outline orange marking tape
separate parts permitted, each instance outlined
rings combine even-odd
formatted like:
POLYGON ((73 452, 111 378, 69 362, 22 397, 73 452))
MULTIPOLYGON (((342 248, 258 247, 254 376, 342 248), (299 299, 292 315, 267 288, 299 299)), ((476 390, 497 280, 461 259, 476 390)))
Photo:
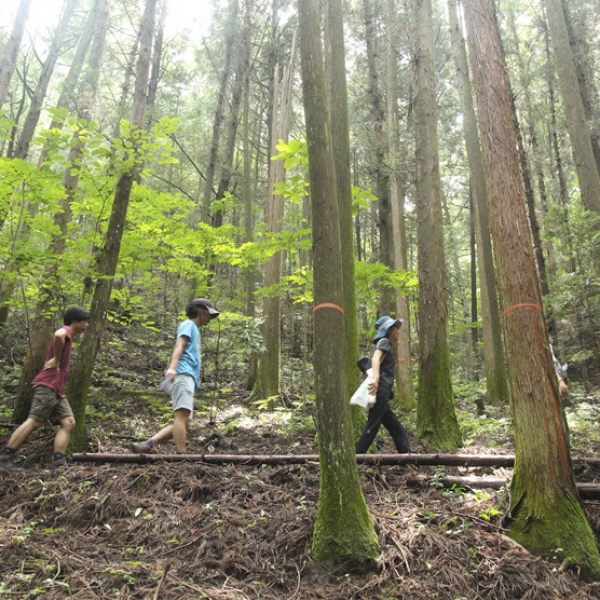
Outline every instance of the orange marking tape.
POLYGON ((332 303, 323 303, 319 304, 314 307, 313 312, 315 312, 320 309, 323 308, 332 308, 336 310, 337 310, 343 314, 345 314, 345 313, 344 309, 340 306, 332 303))
POLYGON ((532 303, 521 303, 512 306, 506 309, 502 312, 502 316, 504 316, 510 311, 516 308, 521 307, 531 307, 536 308, 543 311, 543 307, 539 305, 532 303))

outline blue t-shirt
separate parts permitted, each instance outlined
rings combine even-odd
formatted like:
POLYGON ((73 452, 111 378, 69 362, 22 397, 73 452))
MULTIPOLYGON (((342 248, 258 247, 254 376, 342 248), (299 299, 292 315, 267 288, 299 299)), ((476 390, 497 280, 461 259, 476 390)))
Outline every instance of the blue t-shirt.
POLYGON ((177 365, 176 373, 188 375, 194 378, 195 382, 195 389, 198 389, 200 382, 200 372, 201 364, 200 351, 201 347, 200 332, 196 324, 190 320, 186 320, 180 324, 177 334, 178 338, 184 336, 188 338, 187 343, 177 365))

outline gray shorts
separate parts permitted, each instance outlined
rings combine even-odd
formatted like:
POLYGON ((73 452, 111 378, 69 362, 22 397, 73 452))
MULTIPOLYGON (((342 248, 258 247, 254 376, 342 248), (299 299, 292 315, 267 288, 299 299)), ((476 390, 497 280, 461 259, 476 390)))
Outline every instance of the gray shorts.
POLYGON ((171 391, 171 399, 174 411, 181 409, 186 409, 190 411, 190 420, 193 418, 194 404, 195 382, 194 378, 188 375, 177 374, 174 379, 171 391))
POLYGON ((45 386, 39 385, 34 386, 34 392, 31 409, 30 408, 29 417, 43 423, 48 420, 54 424, 58 424, 60 420, 66 417, 73 417, 73 413, 69 404, 65 398, 61 398, 51 389, 45 386))

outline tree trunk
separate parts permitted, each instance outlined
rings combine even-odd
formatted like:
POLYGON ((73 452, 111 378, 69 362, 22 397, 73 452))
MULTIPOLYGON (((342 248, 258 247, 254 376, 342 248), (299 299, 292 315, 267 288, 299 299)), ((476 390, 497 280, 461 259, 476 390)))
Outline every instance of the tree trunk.
POLYGON ((354 451, 354 441, 348 399, 343 395, 346 389, 345 328, 343 309, 343 274, 341 251, 339 204, 337 200, 335 167, 328 115, 318 0, 299 0, 298 5, 299 14, 302 81, 310 170, 311 203, 313 216, 314 291, 314 323, 315 341, 314 354, 318 441, 320 462, 320 494, 313 536, 312 548, 316 560, 327 568, 344 565, 346 569, 356 565, 374 567, 380 550, 373 520, 368 511, 361 489, 354 451))
POLYGON ((167 11, 166 0, 161 0, 158 9, 159 14, 158 25, 154 42, 154 50, 153 48, 150 76, 148 87, 147 110, 147 128, 151 128, 154 115, 153 116, 156 100, 156 96, 161 75, 161 64, 163 56, 164 33, 167 11))
MULTIPOLYGON (((549 135, 551 142, 551 154, 555 163, 552 167, 552 171, 556 173, 558 184, 558 203, 561 217, 560 221, 564 229, 563 239, 565 240, 568 251, 567 266, 567 272, 573 273, 576 269, 575 262, 575 255, 572 242, 573 235, 571 234, 568 219, 568 211, 569 195, 567 187, 566 176, 561 155, 561 150, 559 141, 556 106, 555 79, 552 69, 547 68, 548 103, 549 109, 549 135)), ((550 41, 548 28, 544 27, 545 48, 547 63, 551 63, 550 41)), ((556 262, 553 258, 553 250, 550 246, 548 250, 549 262, 549 270, 551 275, 556 275, 556 262)), ((555 316, 549 314, 549 320, 551 324, 555 316)))
MULTIPOLYGON (((249 52, 250 48, 241 49, 237 58, 230 105, 231 107, 226 141, 223 155, 221 173, 219 183, 216 194, 216 199, 223 199, 229 188, 233 167, 237 131, 239 123, 239 115, 242 98, 245 77, 246 72, 249 66, 249 56, 244 52, 249 52)), ((223 214, 220 210, 215 213, 213 220, 213 227, 220 227, 223 223, 223 214)))
POLYGON ((462 436, 459 428, 453 403, 448 332, 448 313, 439 165, 436 104, 434 77, 433 29, 431 0, 414 0, 415 47, 414 90, 414 110, 416 149, 416 182, 418 235, 419 291, 419 329, 420 351, 418 396, 417 405, 417 434, 427 440, 434 449, 449 450, 462 446, 462 436))
MULTIPOLYGON (((244 199, 244 217, 245 243, 252 243, 254 239, 253 192, 254 184, 251 174, 252 152, 250 122, 250 71, 249 63, 244 73, 242 118, 243 128, 243 145, 244 185, 243 189, 244 199)), ((253 265, 246 268, 246 277, 245 286, 246 290, 245 315, 253 320, 256 315, 255 288, 257 273, 253 265)), ((245 20, 244 31, 244 54, 250 59, 251 11, 250 0, 244 0, 244 16, 245 20)), ((249 391, 253 389, 258 377, 258 352, 252 352, 248 359, 248 372, 245 389, 249 391)))
MULTIPOLYGON (((104 3, 96 0, 92 9, 89 13, 82 31, 77 48, 66 79, 62 87, 60 95, 55 108, 67 108, 73 101, 75 94, 75 90, 79 80, 83 68, 90 43, 94 35, 95 29, 98 23, 99 15, 104 3)), ((42 168, 48 157, 48 148, 46 145, 41 153, 38 163, 39 168, 42 168)), ((53 119, 50 125, 49 129, 62 128, 62 121, 53 119)), ((80 112, 76 107, 75 111, 80 112)))
MULTIPOLYGON (((396 51, 397 36, 396 25, 397 15, 396 0, 386 0, 387 37, 386 84, 386 123, 388 135, 388 148, 390 176, 390 198, 393 238, 393 269, 406 271, 408 266, 404 200, 406 188, 405 166, 400 155, 398 119, 398 90, 397 79, 398 63, 396 51)), ((403 319, 404 323, 400 330, 397 345, 396 389, 395 406, 402 410, 410 410, 416 406, 413 382, 410 346, 411 339, 410 330, 410 306, 408 297, 396 292, 395 305, 397 318, 403 319)))
MULTIPOLYGON (((29 329, 30 343, 19 383, 12 419, 19 424, 27 418, 33 395, 32 380, 43 367, 47 346, 55 328, 54 320, 49 312, 50 307, 58 307, 59 285, 55 282, 57 266, 67 246, 68 225, 71 220, 71 202, 78 184, 85 145, 85 135, 80 137, 81 131, 76 131, 73 136, 73 143, 69 155, 69 165, 63 178, 63 184, 65 188, 65 197, 61 202, 62 210, 54 215, 54 222, 60 232, 53 240, 50 250, 56 261, 46 272, 45 277, 46 284, 42 289, 33 320, 33 324, 29 329)), ((95 32, 86 74, 81 85, 77 103, 79 108, 78 117, 86 122, 92 121, 94 115, 96 94, 100 72, 100 67, 107 33, 110 0, 97 0, 95 7, 95 32)))
POLYGON ((510 92, 492 0, 465 0, 464 4, 479 117, 481 125, 489 207, 503 316, 504 335, 510 376, 511 402, 515 432, 515 467, 511 487, 510 536, 534 553, 548 553, 560 548, 565 559, 581 568, 586 576, 600 577, 600 559, 593 535, 578 500, 574 482, 564 419, 561 409, 556 376, 550 354, 525 205, 510 92))
POLYGON ((30 144, 40 117, 42 105, 46 95, 47 90, 56 62, 58 59, 65 35, 68 31, 71 18, 80 0, 65 0, 62 12, 59 18, 58 25, 49 50, 48 55, 43 65, 40 77, 33 95, 26 120, 24 124, 20 135, 14 157, 23 159, 27 156, 30 144))
MULTIPOLYGON (((90 324, 83 338, 76 363, 70 377, 66 392, 71 404, 76 421, 76 425, 71 438, 70 449, 81 451, 86 448, 87 442, 85 423, 85 414, 89 389, 96 358, 106 321, 112 286, 120 251, 122 237, 126 222, 127 211, 131 192, 137 173, 138 164, 136 160, 132 168, 120 176, 116 189, 104 245, 99 257, 96 271, 97 281, 92 302, 90 324)), ((134 131, 144 129, 154 24, 157 0, 146 0, 145 8, 140 27, 140 52, 137 64, 134 97, 131 116, 131 121, 134 131)))
MULTIPOLYGON (((360 384, 360 372, 357 366, 359 356, 354 254, 352 203, 352 186, 350 164, 350 149, 345 57, 343 16, 341 0, 326 0, 325 53, 325 62, 328 84, 328 96, 333 150, 340 217, 341 252, 343 276, 343 306, 345 313, 347 391, 345 397, 349 397, 360 384)), ((364 424, 364 412, 358 406, 352 410, 352 419, 357 439, 364 424)))
POLYGON ((215 193, 213 186, 217 168, 222 124, 223 123, 226 97, 226 92, 231 72, 231 64, 236 31, 237 31, 237 0, 230 0, 227 30, 227 34, 223 51, 225 56, 223 69, 220 78, 220 83, 219 90, 216 101, 215 116, 213 124, 213 132, 205 178, 204 189, 201 210, 201 220, 206 223, 210 221, 209 217, 211 200, 215 193))
POLYGON ((15 68, 19 50, 25 27, 28 16, 31 0, 21 0, 17 12, 10 37, 4 49, 0 66, 0 110, 2 109, 15 68))
MULTIPOLYGON (((595 82, 596 73, 594 67, 590 63, 590 59, 593 55, 593 49, 588 42, 594 39, 597 18, 593 19, 585 18, 576 20, 570 16, 572 11, 578 7, 569 0, 562 0, 563 12, 575 63, 581 96, 589 128, 591 141, 597 169, 600 173, 600 112, 598 106, 598 92, 595 82)), ((597 11, 593 17, 597 17, 597 11)), ((596 10, 600 9, 600 4, 596 10)))
MULTIPOLYGON (((365 26, 365 40, 367 53, 369 110, 371 117, 373 132, 371 144, 373 158, 370 164, 370 169, 374 182, 375 193, 378 199, 379 219, 379 261, 388 268, 393 269, 394 244, 392 215, 390 203, 390 192, 389 169, 385 163, 387 143, 384 131, 386 117, 384 101, 381 92, 379 82, 379 55, 378 46, 379 42, 374 23, 374 12, 371 0, 363 0, 363 6, 365 26)), ((380 314, 392 314, 396 307, 391 288, 384 284, 380 291, 381 295, 379 308, 380 314)))
POLYGON ((547 12, 547 19, 553 44, 556 67, 559 77, 562 96, 576 171, 581 193, 582 201, 585 207, 600 214, 600 177, 597 169, 578 81, 576 68, 570 43, 561 0, 545 0, 547 12))
POLYGON ((463 116, 463 128, 469 168, 471 191, 475 217, 482 317, 483 358, 486 381, 486 392, 490 401, 507 404, 509 400, 509 391, 505 368, 501 333, 500 312, 498 306, 496 277, 493 259, 487 204, 487 192, 476 117, 473 102, 467 62, 465 42, 459 20, 456 0, 448 0, 453 54, 457 73, 457 80, 463 116))

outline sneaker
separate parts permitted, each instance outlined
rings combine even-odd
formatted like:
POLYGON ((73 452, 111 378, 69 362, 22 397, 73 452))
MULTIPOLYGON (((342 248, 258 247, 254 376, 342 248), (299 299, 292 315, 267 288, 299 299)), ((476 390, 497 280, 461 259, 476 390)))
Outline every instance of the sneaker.
POLYGON ((0 459, 0 468, 10 472, 24 472, 24 468, 18 467, 14 464, 14 460, 12 456, 2 456, 0 459))
POLYGON ((151 446, 146 442, 135 442, 130 445, 130 449, 135 453, 140 454, 151 454, 156 452, 156 449, 152 446, 151 446))
POLYGON ((68 463, 64 457, 63 457, 53 460, 49 467, 52 469, 64 469, 69 467, 68 463))

